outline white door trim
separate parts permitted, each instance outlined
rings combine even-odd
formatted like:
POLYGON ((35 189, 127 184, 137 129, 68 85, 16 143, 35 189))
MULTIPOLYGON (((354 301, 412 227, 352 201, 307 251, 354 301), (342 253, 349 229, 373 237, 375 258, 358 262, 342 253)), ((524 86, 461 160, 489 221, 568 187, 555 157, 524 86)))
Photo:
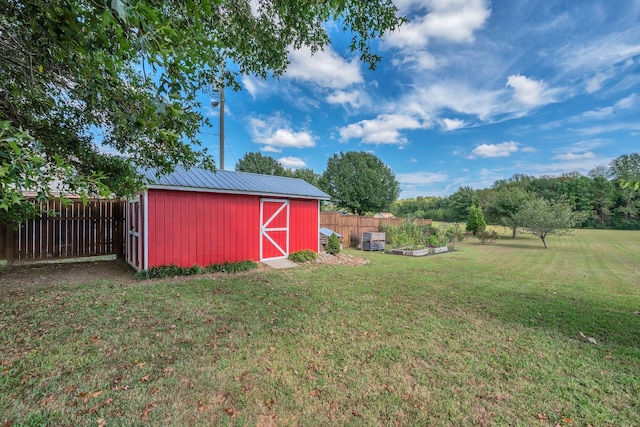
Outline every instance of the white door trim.
POLYGON ((278 259, 287 258, 289 254, 289 210, 290 204, 288 199, 278 199, 260 198, 260 260, 271 259, 278 259), (264 256, 264 243, 265 239, 277 249, 280 255, 274 257, 266 258, 264 256), (278 203, 282 204, 278 208, 269 218, 265 220, 264 215, 264 203, 278 203), (285 211, 286 219, 286 225, 283 227, 268 227, 278 216, 282 214, 283 210, 285 211), (276 231, 285 231, 285 246, 283 249, 282 245, 275 241, 273 237, 269 233, 276 231))

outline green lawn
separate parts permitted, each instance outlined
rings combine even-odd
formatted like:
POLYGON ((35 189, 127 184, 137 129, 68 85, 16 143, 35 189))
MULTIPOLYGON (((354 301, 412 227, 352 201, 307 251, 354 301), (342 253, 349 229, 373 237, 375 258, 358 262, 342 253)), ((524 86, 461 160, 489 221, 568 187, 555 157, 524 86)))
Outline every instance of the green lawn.
POLYGON ((524 236, 481 245, 474 239, 460 243, 458 252, 420 258, 348 251, 371 259, 365 267, 305 266, 295 269, 121 284, 104 281, 83 285, 59 285, 21 290, 0 289, 0 425, 263 425, 518 425, 633 426, 640 423, 640 232, 580 230, 570 237, 550 237, 547 251, 537 238, 524 236))

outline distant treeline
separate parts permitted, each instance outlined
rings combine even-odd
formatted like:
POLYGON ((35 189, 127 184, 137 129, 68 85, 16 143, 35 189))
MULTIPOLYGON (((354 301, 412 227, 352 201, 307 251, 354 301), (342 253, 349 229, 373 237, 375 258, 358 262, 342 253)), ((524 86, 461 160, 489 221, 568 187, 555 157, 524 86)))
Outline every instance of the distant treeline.
POLYGON ((449 197, 418 197, 414 199, 396 200, 390 211, 395 215, 401 217, 426 218, 438 221, 466 221, 469 208, 474 205, 482 207, 488 223, 499 224, 502 211, 510 199, 521 203, 523 193, 531 197, 541 197, 550 201, 566 200, 574 205, 574 210, 584 213, 585 220, 580 226, 589 228, 640 229, 640 191, 620 185, 621 180, 640 180, 640 154, 633 153, 616 158, 607 166, 600 166, 590 171, 587 176, 576 172, 555 176, 544 175, 537 177, 519 174, 505 180, 498 180, 489 188, 475 190, 467 186, 461 187, 449 197))

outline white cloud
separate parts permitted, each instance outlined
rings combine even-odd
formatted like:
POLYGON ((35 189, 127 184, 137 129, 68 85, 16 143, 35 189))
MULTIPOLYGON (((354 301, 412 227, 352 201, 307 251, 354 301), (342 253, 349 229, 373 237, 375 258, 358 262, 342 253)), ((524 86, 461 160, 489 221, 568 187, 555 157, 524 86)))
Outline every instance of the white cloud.
POLYGON ((614 75, 610 72, 607 73, 603 72, 598 72, 593 76, 587 80, 586 85, 586 91, 590 94, 596 92, 601 89, 604 83, 614 75))
POLYGON ((575 154, 570 152, 571 153, 559 154, 555 155, 551 158, 554 160, 562 160, 571 161, 588 159, 592 159, 596 158, 596 155, 592 152, 587 152, 579 154, 575 154))
POLYGON ((612 106, 598 108, 594 110, 588 111, 583 113, 582 116, 591 119, 602 119, 610 116, 615 113, 619 110, 623 110, 627 109, 632 108, 638 103, 638 96, 634 93, 618 101, 612 106))
POLYGON ((487 158, 500 157, 506 157, 514 153, 519 151, 519 143, 512 141, 496 144, 482 144, 474 148, 471 153, 467 158, 472 159, 479 157, 487 158))
POLYGON ((306 82, 312 83, 319 86, 336 89, 341 89, 351 85, 363 83, 364 79, 360 71, 360 67, 358 59, 354 59, 348 62, 329 47, 325 47, 324 51, 319 51, 312 55, 311 51, 307 46, 300 49, 290 52, 289 57, 291 61, 283 77, 306 82))
POLYGON ((289 157, 283 157, 277 160, 284 167, 290 169, 296 169, 305 168, 307 165, 303 160, 297 157, 287 156, 289 157))
POLYGON ((363 93, 357 90, 348 91, 338 90, 328 95, 326 99, 329 104, 334 104, 346 106, 347 105, 353 108, 358 108, 362 106, 365 101, 365 97, 363 93))
POLYGON ((271 90, 269 84, 264 80, 249 76, 242 76, 241 80, 243 88, 247 90, 254 100, 255 100, 258 94, 261 93, 267 92, 271 90))
POLYGON ((452 119, 444 118, 441 122, 441 126, 444 131, 450 131, 462 128, 466 125, 465 121, 458 119, 452 119))
POLYGON ((406 143, 407 139, 399 131, 406 129, 417 129, 424 128, 425 124, 412 116, 400 114, 382 114, 371 120, 364 120, 349 125, 340 129, 340 140, 343 142, 356 138, 367 144, 393 144, 402 145, 406 143))
POLYGON ((276 115, 265 118, 250 117, 248 124, 250 133, 254 142, 265 145, 261 151, 274 152, 280 152, 282 148, 309 148, 315 146, 316 137, 308 130, 293 130, 289 122, 280 115, 276 115))
POLYGON ((425 1, 400 1, 396 3, 404 13, 411 15, 411 12, 416 12, 410 21, 388 36, 384 42, 386 46, 404 48, 426 46, 430 38, 436 38, 448 41, 459 42, 472 42, 474 38, 474 32, 484 26, 491 12, 486 0, 429 0, 425 1))
POLYGON ((448 178, 448 175, 444 173, 418 172, 411 173, 397 174, 396 177, 399 182, 404 185, 425 185, 446 182, 448 178))
POLYGON ((552 102, 554 101, 553 92, 548 89, 546 83, 520 75, 510 75, 507 80, 507 86, 510 87, 514 90, 514 97, 517 102, 527 107, 535 107, 552 102))

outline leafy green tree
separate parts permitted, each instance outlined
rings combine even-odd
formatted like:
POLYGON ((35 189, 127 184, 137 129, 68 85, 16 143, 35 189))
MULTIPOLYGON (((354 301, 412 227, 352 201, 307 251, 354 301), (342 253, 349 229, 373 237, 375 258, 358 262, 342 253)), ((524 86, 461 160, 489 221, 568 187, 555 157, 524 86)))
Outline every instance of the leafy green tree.
MULTIPOLYGON (((130 194, 142 185, 137 167, 153 167, 160 173, 170 172, 176 164, 214 168, 213 158, 200 147, 199 132, 208 121, 201 111, 200 95, 222 86, 238 89, 241 75, 279 76, 287 69, 289 50, 307 47, 314 53, 330 43, 325 24, 332 20, 352 36, 350 47, 373 69, 380 58, 372 52, 371 42, 404 23, 392 1, 386 0, 279 1, 221 0, 178 1, 76 0, 45 2, 38 0, 0 0, 0 120, 10 122, 7 132, 13 138, 27 131, 39 145, 38 154, 45 161, 42 170, 49 174, 61 168, 69 172, 57 177, 79 192, 90 192, 101 182, 103 193, 130 194)), ((12 183, 3 175, 0 182, 5 186, 12 183)), ((35 161, 23 166, 36 169, 35 161)))
MULTIPOLYGON (((609 168, 610 176, 615 179, 621 182, 630 182, 640 180, 640 154, 636 153, 632 153, 619 156, 611 161, 609 168)), ((622 205, 618 207, 618 211, 622 213, 625 219, 629 219, 638 214, 638 205, 636 198, 636 191, 628 185, 624 187, 620 186, 622 205)))
POLYGON ((448 207, 455 211, 453 221, 464 221, 468 216, 470 207, 479 204, 479 199, 475 190, 467 186, 460 187, 456 192, 449 196, 448 201, 448 207))
POLYGON ((266 156, 258 152, 248 152, 238 162, 235 167, 236 171, 268 175, 286 176, 286 172, 284 168, 277 160, 270 156, 266 156))
POLYGON ((521 232, 534 235, 541 239, 545 249, 548 247, 546 241, 547 236, 552 235, 564 235, 569 233, 571 229, 585 219, 582 213, 573 211, 573 207, 565 201, 551 202, 545 199, 539 197, 526 202, 517 215, 517 220, 520 225, 521 232))
POLYGON ((504 186, 495 192, 494 198, 491 201, 487 209, 487 216, 498 223, 512 229, 512 238, 516 238, 517 229, 520 224, 518 224, 518 212, 527 201, 535 197, 530 193, 517 186, 504 186))
POLYGON ((303 169, 287 170, 285 171, 286 175, 294 178, 302 179, 307 182, 317 187, 319 182, 320 176, 311 169, 307 168, 301 168, 303 169))
POLYGON ((400 192, 399 184, 390 168, 383 163, 380 159, 372 154, 364 152, 351 152, 335 154, 328 160, 326 169, 319 181, 319 187, 329 194, 333 203, 339 208, 346 209, 352 213, 361 215, 367 212, 385 211, 397 198, 400 192))
POLYGON ((466 230, 473 232, 474 236, 478 232, 483 230, 486 228, 486 224, 483 211, 481 206, 472 205, 468 211, 468 217, 466 225, 466 230))

